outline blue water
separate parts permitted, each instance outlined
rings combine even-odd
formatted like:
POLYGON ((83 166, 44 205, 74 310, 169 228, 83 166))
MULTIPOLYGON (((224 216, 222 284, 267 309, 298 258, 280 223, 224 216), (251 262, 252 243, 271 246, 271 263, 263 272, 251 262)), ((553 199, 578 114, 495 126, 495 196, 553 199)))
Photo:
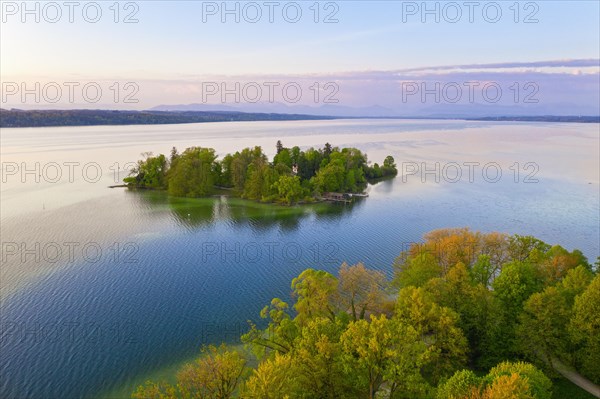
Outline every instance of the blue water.
MULTIPOLYGON (((364 148, 375 161, 388 151, 398 159, 438 159, 470 160, 475 148, 479 157, 494 154, 493 160, 506 161, 507 165, 533 156, 540 164, 539 182, 532 184, 515 183, 510 175, 496 183, 482 181, 435 184, 401 177, 369 187, 369 197, 349 206, 311 206, 290 210, 256 206, 225 198, 198 201, 172 199, 163 194, 93 186, 92 196, 43 211, 3 208, 3 241, 33 244, 47 241, 92 243, 103 250, 98 260, 83 257, 77 250, 73 261, 46 262, 31 257, 23 261, 13 256, 3 259, 0 350, 1 356, 0 398, 72 398, 122 395, 155 371, 196 355, 203 344, 225 341, 236 344, 250 319, 257 321, 260 309, 276 296, 289 301, 291 279, 309 266, 336 272, 342 262, 362 262, 391 276, 394 257, 431 229, 467 226, 474 230, 534 235, 550 243, 558 243, 569 249, 580 248, 592 260, 599 254, 600 223, 597 171, 585 168, 596 163, 596 150, 588 142, 598 142, 594 129, 584 125, 524 126, 534 136, 508 156, 499 144, 480 139, 504 127, 497 124, 437 126, 415 121, 416 129, 399 120, 394 139, 357 137, 356 147, 364 148), (468 147, 452 144, 457 135, 473 135, 468 147), (565 171, 560 165, 561 158, 569 162, 573 169, 565 171), (587 164, 575 167, 575 160, 583 157, 587 164), (443 149, 431 152, 432 142, 443 149)), ((336 123, 294 124, 299 142, 306 136, 322 136, 334 143, 336 134, 382 129, 378 121, 349 121, 342 130, 336 123)), ((12 186, 6 190, 22 190, 23 204, 35 203, 37 196, 45 199, 46 188, 12 186)), ((64 147, 61 159, 69 159, 72 150, 64 147)), ((74 184, 61 190, 78 190, 85 186, 74 184)), ((135 145, 135 152, 144 151, 145 143, 135 145)), ((6 191, 15 204, 15 191, 6 191)), ((386 132, 394 122, 386 121, 386 132)), ((275 132, 286 124, 271 127, 275 132)), ((171 145, 167 136, 162 146, 171 145)), ((255 124, 240 128, 255 129, 255 124)))

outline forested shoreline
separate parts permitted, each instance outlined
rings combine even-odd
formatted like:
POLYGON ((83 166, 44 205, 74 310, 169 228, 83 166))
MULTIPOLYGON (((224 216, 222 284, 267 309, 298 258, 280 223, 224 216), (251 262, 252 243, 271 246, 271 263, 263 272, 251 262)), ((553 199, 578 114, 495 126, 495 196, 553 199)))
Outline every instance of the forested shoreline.
POLYGON ((600 383, 600 278, 598 274, 600 259, 592 266, 579 250, 569 251, 558 245, 552 246, 530 236, 475 232, 464 228, 436 230, 425 235, 423 242, 413 244, 394 261, 394 277, 390 282, 381 271, 371 270, 360 264, 342 264, 337 276, 323 270, 307 269, 291 282, 292 304, 275 297, 260 313, 263 329, 252 321, 242 339, 245 351, 223 345, 205 347, 199 359, 180 368, 175 383, 149 381, 132 393, 133 398, 253 398, 259 399, 310 398, 413 398, 456 399, 553 398, 553 381, 559 376, 552 365, 557 358, 596 384, 600 383))
POLYGON ((258 113, 231 111, 164 111, 156 110, 134 111, 81 109, 59 110, 38 110, 0 109, 0 127, 5 128, 39 127, 76 126, 114 126, 137 125, 158 125, 177 124, 223 122, 266 121, 328 120, 339 118, 313 115, 293 114, 258 113))
POLYGON ((219 189, 229 189, 233 195, 252 200, 271 203, 280 203, 289 205, 300 202, 313 202, 326 193, 358 194, 364 192, 368 182, 375 182, 379 179, 396 176, 397 170, 393 156, 387 156, 381 166, 377 163, 370 166, 366 154, 355 148, 343 148, 333 147, 328 143, 321 149, 310 148, 304 151, 298 147, 286 148, 279 140, 276 145, 277 152, 271 162, 260 147, 246 148, 233 154, 228 154, 218 161, 214 148, 190 147, 180 154, 174 146, 168 158, 162 154, 156 156, 146 152, 131 173, 124 181, 130 188, 143 188, 167 190, 170 195, 181 197, 204 197, 212 195, 219 189))
POLYGON ((263 121, 295 121, 349 119, 363 119, 452 120, 496 121, 579 123, 600 123, 600 116, 563 115, 525 116, 479 116, 451 115, 441 116, 437 115, 425 116, 392 116, 384 117, 378 116, 320 115, 233 111, 172 111, 151 109, 138 111, 132 110, 72 109, 61 110, 57 109, 23 110, 19 109, 0 109, 0 127, 5 128, 40 127, 79 126, 115 126, 138 125, 155 125, 222 122, 263 121))

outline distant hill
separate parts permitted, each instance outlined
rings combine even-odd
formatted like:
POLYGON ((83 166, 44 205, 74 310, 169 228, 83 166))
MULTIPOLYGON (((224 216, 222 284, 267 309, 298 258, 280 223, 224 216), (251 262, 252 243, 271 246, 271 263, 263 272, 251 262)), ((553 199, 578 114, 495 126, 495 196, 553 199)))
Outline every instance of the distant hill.
POLYGON ((400 103, 393 107, 385 107, 378 105, 355 107, 338 104, 323 104, 317 105, 287 104, 278 102, 264 103, 266 102, 225 104, 203 104, 199 103, 160 105, 149 109, 153 111, 213 111, 217 110, 237 112, 252 113, 297 114, 307 115, 330 116, 353 118, 410 118, 419 119, 423 118, 432 119, 470 119, 500 117, 536 117, 557 116, 570 118, 574 116, 585 115, 597 115, 598 107, 593 103, 582 105, 573 104, 568 102, 561 103, 521 104, 480 103, 464 104, 460 103, 454 104, 449 103, 429 104, 414 101, 406 103, 400 103))
POLYGON ((216 122, 245 121, 276 121, 333 119, 333 117, 323 116, 292 114, 246 113, 234 111, 184 111, 176 112, 152 111, 76 110, 10 110, 0 109, 0 127, 36 127, 69 126, 118 125, 141 125, 216 122))
POLYGON ((0 128, 17 127, 87 126, 108 125, 144 125, 219 122, 254 121, 279 121, 312 120, 351 119, 361 118, 384 119, 427 119, 489 121, 553 122, 600 123, 600 116, 496 116, 470 117, 446 115, 426 116, 374 116, 370 115, 356 116, 337 116, 279 113, 253 113, 234 111, 159 111, 155 110, 139 111, 93 110, 34 110, 0 109, 0 128))
POLYGON ((312 106, 296 104, 291 105, 278 102, 267 103, 263 102, 256 103, 243 103, 231 105, 223 104, 216 105, 195 103, 187 104, 161 105, 151 108, 152 111, 214 111, 215 109, 248 113, 300 114, 304 115, 327 116, 334 115, 338 117, 360 118, 369 117, 392 117, 400 114, 390 109, 376 105, 367 107, 352 107, 334 104, 325 104, 317 106, 312 106))
POLYGON ((555 116, 550 115, 546 116, 500 116, 490 117, 470 118, 466 118, 466 120, 491 121, 511 121, 534 122, 565 122, 588 123, 600 123, 600 116, 555 116))

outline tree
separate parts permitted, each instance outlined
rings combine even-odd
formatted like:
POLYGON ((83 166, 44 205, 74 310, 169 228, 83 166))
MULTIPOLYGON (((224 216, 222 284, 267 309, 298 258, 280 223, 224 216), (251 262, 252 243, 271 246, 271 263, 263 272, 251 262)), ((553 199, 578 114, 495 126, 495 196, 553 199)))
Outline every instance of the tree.
POLYGON ((273 167, 266 166, 263 171, 263 178, 261 192, 262 195, 260 200, 263 202, 272 202, 276 200, 277 196, 277 190, 275 184, 279 179, 280 175, 273 167))
MULTIPOLYGON (((510 260, 508 256, 508 240, 507 235, 495 232, 484 234, 477 232, 471 232, 467 227, 457 229, 438 229, 425 234, 423 243, 413 243, 408 250, 402 252, 395 262, 397 277, 399 272, 408 267, 410 261, 424 254, 429 255, 434 258, 427 257, 428 263, 432 268, 436 263, 440 267, 441 271, 431 270, 433 277, 443 277, 449 269, 458 263, 464 264, 474 280, 483 284, 488 288, 499 273, 503 264, 510 260)), ((425 283, 422 278, 414 282, 409 283, 421 285, 425 283)))
POLYGON ((284 164, 285 165, 289 168, 291 168, 293 164, 291 154, 289 149, 284 148, 274 157, 273 162, 274 165, 280 164, 284 164))
POLYGON ((243 398, 252 399, 287 399, 291 397, 297 389, 296 375, 292 359, 290 355, 280 354, 276 353, 274 357, 261 362, 250 377, 245 384, 243 391, 243 398))
POLYGON ((574 305, 575 298, 584 292, 594 278, 594 274, 586 267, 581 265, 571 270, 569 270, 564 278, 558 285, 563 296, 564 295, 570 307, 574 305))
POLYGON ((408 287, 400 290, 396 307, 395 318, 413 327, 428 347, 430 362, 424 370, 429 380, 435 384, 444 376, 448 376, 464 365, 468 349, 467 342, 461 330, 457 325, 459 317, 453 310, 437 305, 432 298, 423 288, 408 287))
POLYGON ((535 267, 528 261, 514 261, 506 264, 503 268, 501 273, 494 281, 492 285, 495 297, 498 298, 502 306, 503 313, 502 320, 503 325, 502 329, 502 333, 507 356, 515 354, 518 350, 518 343, 516 337, 516 329, 519 315, 522 311, 524 302, 533 294, 539 291, 544 287, 535 267))
POLYGON ((474 272, 474 278, 478 278, 486 287, 490 285, 492 280, 498 275, 503 264, 510 260, 508 253, 508 238, 505 234, 493 232, 485 234, 471 231, 467 228, 459 228, 455 229, 440 229, 431 231, 424 235, 424 242, 412 244, 408 250, 403 252, 399 258, 403 259, 423 253, 430 253, 441 267, 443 275, 453 266, 460 262, 464 264, 470 272, 477 262, 481 261, 484 268, 474 272))
POLYGON ((344 354, 343 359, 346 371, 356 379, 358 386, 364 390, 366 395, 371 399, 375 398, 383 383, 387 382, 391 389, 390 398, 400 386, 406 392, 422 392, 426 385, 419 373, 420 367, 426 359, 427 349, 416 330, 412 327, 400 322, 387 319, 385 315, 371 316, 371 321, 361 320, 350 323, 347 329, 342 335, 340 340, 344 354))
POLYGON ((486 387, 482 394, 482 399, 535 399, 536 397, 531 394, 528 380, 516 374, 509 375, 503 375, 494 379, 490 385, 486 387))
POLYGON ((339 287, 340 307, 351 314, 353 321, 364 319, 367 314, 377 314, 383 311, 386 295, 384 291, 385 277, 382 272, 369 270, 361 263, 351 266, 343 263, 339 272, 339 287))
POLYGON ((394 158, 391 156, 387 156, 384 161, 383 163, 383 167, 380 169, 381 171, 382 176, 393 176, 397 174, 397 166, 396 166, 394 158))
POLYGON ((568 324, 564 321, 572 319, 575 298, 584 292, 592 279, 592 274, 585 266, 578 266, 577 268, 569 270, 563 280, 554 286, 547 287, 543 292, 531 295, 524 305, 523 310, 519 317, 519 325, 517 330, 521 351, 529 356, 533 360, 539 360, 539 364, 543 367, 547 367, 552 364, 552 358, 557 357, 571 363, 573 350, 568 330, 568 324))
POLYGON ((167 181, 166 182, 167 162, 165 156, 161 154, 153 158, 152 153, 144 153, 143 155, 146 159, 138 161, 137 166, 131 170, 130 175, 124 179, 124 182, 130 185, 137 187, 161 189, 166 187, 167 181))
POLYGON ((297 313, 296 320, 302 325, 315 317, 325 317, 334 320, 338 309, 336 305, 338 303, 337 294, 338 281, 336 277, 327 272, 313 269, 306 269, 297 277, 292 280, 291 288, 296 299, 296 303, 294 307, 297 313))
POLYGON ((230 170, 232 186, 238 192, 243 192, 246 180, 248 167, 249 163, 237 152, 233 157, 231 161, 231 166, 230 170))
POLYGON ((596 383, 600 383, 600 290, 600 276, 596 275, 585 291, 580 295, 576 297, 573 311, 573 315, 569 327, 570 334, 573 341, 577 346, 575 365, 583 374, 596 383))
POLYGON ((566 276, 567 272, 581 265, 591 272, 591 267, 588 263, 587 259, 579 250, 575 250, 571 253, 559 245, 555 245, 548 250, 544 255, 543 259, 539 264, 540 274, 546 285, 554 284, 566 276))
POLYGON ((477 377, 471 370, 463 370, 453 373, 455 374, 438 387, 436 398, 439 399, 459 399, 472 397, 474 392, 478 393, 481 382, 481 378, 477 377))
POLYGON ((234 158, 231 154, 227 154, 220 162, 221 166, 221 174, 219 179, 218 184, 224 187, 233 187, 234 184, 232 180, 232 163, 234 158))
POLYGON ((511 377, 516 375, 527 382, 527 387, 517 384, 508 384, 519 390, 519 392, 523 392, 522 396, 516 396, 519 398, 524 397, 529 397, 537 399, 550 399, 552 396, 552 383, 544 373, 531 364, 523 362, 503 362, 491 369, 486 378, 492 392, 496 392, 494 396, 487 396, 491 398, 510 398, 515 396, 500 396, 503 391, 499 386, 504 385, 500 382, 508 383, 501 377, 511 377), (495 384, 497 388, 493 388, 495 384))
POLYGON ((434 256, 427 252, 422 252, 414 256, 410 256, 404 260, 400 257, 396 259, 394 266, 396 270, 396 282, 401 287, 410 287, 408 286, 420 287, 426 284, 430 279, 442 276, 443 270, 436 260, 434 256))
POLYGON ((479 283, 485 286, 485 287, 489 287, 495 277, 495 274, 498 270, 492 265, 490 257, 487 255, 479 255, 476 262, 475 262, 470 270, 471 277, 474 282, 479 283))
POLYGON ((332 148, 331 144, 327 142, 324 147, 323 152, 325 158, 328 159, 332 152, 333 151, 332 148))
POLYGON ((345 186, 346 188, 344 191, 354 192, 357 191, 357 183, 356 179, 355 170, 351 169, 351 170, 347 171, 346 176, 345 186))
POLYGON ((302 152, 298 146, 294 146, 290 151, 290 156, 292 163, 292 165, 297 164, 299 162, 302 152))
POLYGON ((212 399, 224 399, 233 398, 246 371, 246 360, 239 352, 230 350, 224 345, 217 347, 211 345, 202 349, 202 355, 193 362, 185 365, 177 374, 177 385, 173 386, 165 383, 156 383, 149 381, 144 385, 138 387, 132 395, 133 399, 164 399, 187 398, 212 399))
POLYGON ((264 319, 269 319, 268 325, 265 331, 257 329, 256 325, 250 322, 250 331, 242 336, 242 342, 252 345, 255 352, 259 357, 264 356, 267 351, 276 352, 282 354, 286 354, 292 349, 294 341, 298 334, 298 326, 291 317, 288 312, 289 305, 278 298, 274 298, 271 302, 270 306, 266 306, 261 310, 260 317, 264 319))
POLYGON ((284 148, 282 144, 281 140, 278 140, 276 144, 276 150, 277 152, 275 153, 279 154, 284 148))
POLYGON ((384 381, 387 385, 389 389, 389 399, 394 398, 398 395, 403 395, 400 397, 421 398, 428 398, 431 396, 432 388, 422 374, 422 370, 432 362, 431 352, 415 328, 397 319, 391 319, 390 324, 392 338, 392 343, 388 350, 389 359, 384 370, 384 381))
POLYGON ((344 322, 338 318, 334 321, 327 318, 319 317, 311 320, 305 325, 295 343, 292 355, 300 384, 303 388, 304 397, 318 399, 337 399, 346 396, 353 388, 346 383, 340 358, 341 354, 340 337, 346 326, 344 322))
POLYGON ((304 191, 298 176, 293 176, 283 175, 274 183, 274 187, 277 191, 280 200, 286 204, 290 205, 298 201, 302 196, 304 191))
POLYGON ((542 372, 530 364, 521 362, 512 363, 508 362, 503 362, 494 367, 485 377, 479 378, 473 372, 466 370, 457 372, 448 380, 439 387, 436 399, 550 399, 552 395, 552 383, 542 372))
POLYGON ((271 167, 264 157, 258 156, 253 159, 248 166, 242 197, 249 199, 264 201, 273 201, 277 196, 277 189, 274 185, 278 182, 280 176, 275 169, 271 167))
POLYGON ((519 324, 517 330, 517 337, 519 338, 521 351, 528 355, 530 359, 540 359, 542 366, 551 365, 553 356, 564 356, 568 343, 568 338, 565 321, 570 319, 570 308, 565 299, 556 287, 549 287, 540 293, 535 293, 525 302, 523 311, 519 317, 519 324))
POLYGON ((185 197, 200 197, 208 195, 213 191, 216 180, 213 167, 216 157, 214 150, 200 147, 192 147, 185 150, 175 161, 171 166, 168 173, 168 191, 170 195, 185 197))
POLYGON ((320 192, 338 192, 344 190, 345 176, 345 171, 343 161, 339 159, 333 160, 324 167, 319 170, 314 178, 315 187, 320 192))
POLYGON ((424 235, 425 242, 422 247, 428 252, 434 256, 442 268, 444 273, 451 267, 460 262, 468 266, 472 264, 479 254, 483 252, 482 243, 482 237, 481 233, 475 233, 466 228, 460 228, 458 229, 440 229, 432 231, 424 235))
POLYGON ((383 163, 384 167, 395 168, 396 166, 394 159, 392 156, 387 156, 384 161, 383 163))
POLYGON ((162 383, 151 382, 153 381, 148 381, 143 385, 139 385, 136 389, 132 394, 132 399, 173 399, 177 398, 177 389, 173 386, 169 384, 161 382, 162 383))
POLYGON ((217 399, 223 399, 232 398, 237 389, 240 382, 245 371, 246 360, 236 351, 228 351, 224 344, 220 347, 210 346, 203 350, 203 355, 194 362, 184 366, 177 376, 178 386, 184 397, 194 398, 217 399))
POLYGON ((525 301, 534 293, 540 291, 543 286, 534 266, 528 262, 513 261, 505 265, 500 275, 494 280, 493 285, 494 292, 497 298, 501 300, 505 308, 509 320, 515 320, 520 312, 525 301))
POLYGON ((365 174, 368 179, 378 179, 382 177, 383 177, 383 173, 378 163, 374 163, 373 167, 366 167, 365 170, 365 174))
POLYGON ((260 158, 255 158, 249 165, 247 169, 247 177, 245 183, 244 190, 244 194, 247 198, 256 199, 260 199, 262 195, 262 189, 264 178, 265 173, 269 166, 267 162, 260 158))
POLYGON ((173 146, 170 153, 170 158, 169 162, 172 164, 179 155, 177 148, 174 146, 173 146))
POLYGON ((515 234, 509 238, 509 244, 508 248, 511 260, 523 262, 528 259, 534 249, 539 253, 546 253, 550 248, 550 246, 542 241, 532 236, 521 236, 515 234))
POLYGON ((253 148, 244 148, 241 152, 237 152, 232 156, 231 165, 231 181, 235 190, 242 193, 244 189, 248 173, 248 168, 251 163, 257 159, 261 160, 265 163, 267 162, 267 158, 262 151, 260 145, 253 148))
POLYGON ((474 284, 464 264, 458 263, 450 269, 444 278, 437 278, 429 280, 424 287, 425 292, 430 292, 436 303, 453 310, 460 316, 456 325, 462 330, 469 343, 471 360, 475 362, 481 362, 481 356, 485 354, 490 355, 493 351, 488 344, 499 337, 488 339, 490 333, 495 332, 494 319, 501 315, 498 311, 492 293, 481 284, 474 284))
POLYGON ((317 150, 311 148, 300 154, 298 165, 299 173, 300 177, 304 180, 309 180, 315 175, 318 170, 323 159, 323 154, 317 150))

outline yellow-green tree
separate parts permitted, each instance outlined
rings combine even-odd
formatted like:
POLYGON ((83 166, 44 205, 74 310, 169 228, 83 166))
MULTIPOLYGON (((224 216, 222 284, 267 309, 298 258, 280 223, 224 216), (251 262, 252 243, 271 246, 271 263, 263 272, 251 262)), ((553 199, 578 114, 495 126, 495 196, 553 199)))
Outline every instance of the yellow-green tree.
POLYGON ((569 325, 564 321, 572 319, 573 313, 573 308, 576 296, 583 293, 591 281, 593 276, 591 272, 584 266, 578 266, 577 268, 569 270, 564 278, 557 285, 548 287, 542 292, 531 295, 524 305, 523 311, 519 316, 519 325, 517 329, 517 336, 519 340, 520 350, 533 360, 537 360, 540 366, 547 367, 552 365, 552 359, 556 357, 569 363, 573 361, 572 357, 573 347, 568 330, 569 325))
POLYGON ((384 311, 386 300, 386 294, 384 290, 386 283, 385 275, 379 271, 369 270, 361 263, 350 266, 344 262, 339 271, 339 284, 338 288, 341 308, 350 314, 353 320, 364 319, 367 314, 378 314, 384 311))
POLYGON ((389 320, 385 315, 371 316, 370 323, 366 320, 360 320, 350 323, 340 339, 343 353, 342 359, 346 371, 355 381, 357 389, 370 399, 374 399, 384 383, 388 385, 391 397, 399 390, 418 396, 426 390, 427 385, 420 373, 421 366, 428 360, 428 352, 427 348, 414 328, 397 320, 389 320))
POLYGON ((438 387, 436 398, 439 399, 461 399, 472 398, 475 396, 480 396, 480 387, 482 383, 482 379, 476 375, 472 370, 461 370, 456 372, 447 380, 438 387))
POLYGON ((462 331, 457 325, 459 317, 452 309, 437 305, 431 296, 422 288, 409 287, 401 290, 399 294, 394 318, 414 328, 428 348, 429 356, 429 361, 424 370, 425 374, 432 383, 436 384, 442 377, 450 375, 465 365, 468 349, 467 341, 462 331))
POLYGON ((305 324, 307 321, 315 317, 326 317, 333 320, 339 310, 338 305, 339 301, 337 295, 338 279, 330 273, 321 270, 307 269, 297 277, 292 280, 291 286, 296 302, 294 306, 297 313, 296 320, 301 325, 305 324))
POLYGON ((528 380, 515 373, 508 375, 503 375, 493 380, 491 384, 485 388, 481 396, 482 399, 536 399, 536 397, 531 394, 528 380))
POLYGON ((481 365, 490 367, 498 362, 495 346, 501 343, 502 338, 497 335, 499 328, 498 319, 502 317, 501 308, 491 292, 481 283, 474 283, 464 263, 459 263, 449 269, 444 278, 430 279, 424 287, 425 291, 431 294, 437 304, 451 309, 459 315, 457 325, 463 332, 469 343, 471 361, 481 365))
POLYGON ((327 318, 319 317, 309 321, 302 329, 301 335, 297 339, 292 352, 295 368, 298 373, 298 379, 302 387, 304 398, 325 399, 337 399, 348 397, 352 389, 346 382, 340 357, 342 353, 340 342, 340 337, 346 327, 345 323, 339 319, 333 321, 327 318))
POLYGON ((394 264, 397 276, 410 266, 410 260, 414 261, 420 256, 421 267, 415 269, 421 273, 413 273, 417 278, 399 286, 406 286, 410 285, 421 286, 426 282, 428 273, 431 277, 443 277, 449 269, 458 263, 464 264, 477 281, 488 287, 501 271, 503 265, 510 260, 510 239, 506 234, 494 232, 486 233, 473 232, 467 228, 454 228, 452 229, 440 229, 429 232, 424 235, 424 242, 412 244, 408 250, 402 252, 394 264))
POLYGON ((177 398, 178 393, 176 388, 170 384, 159 382, 148 381, 143 385, 139 386, 132 394, 132 399, 173 399, 177 398))
POLYGON ((261 362, 248 379, 244 385, 241 397, 247 399, 289 399, 299 397, 294 394, 298 391, 295 368, 293 366, 293 360, 289 354, 284 355, 276 353, 274 357, 261 362))
POLYGON ((298 334, 298 327, 288 312, 288 304, 278 298, 274 298, 271 302, 270 306, 266 306, 261 310, 260 317, 269 320, 269 324, 264 331, 257 328, 254 323, 250 323, 250 331, 242 336, 242 341, 251 346, 257 356, 262 357, 268 352, 273 351, 283 354, 287 353, 292 349, 294 341, 298 334))
POLYGON ((516 331, 520 342, 520 349, 532 359, 539 359, 542 365, 551 365, 553 356, 561 356, 566 353, 568 338, 565 320, 569 320, 571 310, 564 297, 556 287, 548 287, 543 292, 534 294, 526 301, 523 311, 519 317, 520 323, 516 331))
MULTIPOLYGON (((521 379, 527 381, 527 392, 531 398, 540 399, 550 399, 552 396, 552 382, 543 372, 530 363, 522 362, 502 362, 490 370, 487 376, 485 377, 486 383, 489 387, 493 387, 495 382, 499 380, 503 377, 510 377, 517 374, 521 379)), ((493 398, 503 398, 506 396, 493 396, 493 398)), ((524 387, 517 383, 515 386, 524 387)), ((502 393, 498 388, 498 395, 502 393)), ((523 396, 515 396, 520 399, 523 396)), ((509 383, 505 379, 504 383, 509 383)), ((498 385, 502 386, 504 384, 500 383, 498 385)))
POLYGON ((569 329, 573 341, 578 347, 576 354, 576 366, 582 373, 596 383, 600 383, 600 275, 597 275, 583 293, 576 298, 573 310, 573 316, 570 322, 569 329))
POLYGON ((284 203, 290 205, 296 202, 301 199, 304 193, 304 190, 301 184, 300 178, 297 176, 282 175, 273 185, 277 192, 279 200, 284 203))
POLYGON ((222 344, 221 347, 210 346, 203 351, 203 355, 194 362, 186 365, 180 370, 177 376, 179 390, 184 398, 215 399, 223 399, 232 398, 236 392, 246 368, 246 360, 239 352, 229 350, 222 344))
POLYGON ((449 379, 439 386, 437 392, 437 399, 550 399, 552 395, 552 383, 541 371, 531 364, 522 362, 503 362, 491 369, 487 376, 479 378, 472 371, 464 370, 457 372, 449 379))
POLYGON ((238 392, 238 388, 246 370, 246 360, 239 352, 227 349, 224 344, 217 348, 211 345, 203 349, 201 356, 193 362, 185 365, 177 374, 177 383, 175 387, 165 383, 155 383, 150 381, 139 387, 131 396, 135 399, 173 399, 177 398, 192 399, 226 399, 233 398, 238 392))
POLYGON ((441 277, 443 273, 443 269, 433 255, 423 248, 422 252, 412 255, 404 259, 400 258, 396 259, 395 265, 396 271, 396 281, 398 286, 403 287, 407 287, 412 286, 417 287, 421 287, 427 283, 430 279, 441 277))

